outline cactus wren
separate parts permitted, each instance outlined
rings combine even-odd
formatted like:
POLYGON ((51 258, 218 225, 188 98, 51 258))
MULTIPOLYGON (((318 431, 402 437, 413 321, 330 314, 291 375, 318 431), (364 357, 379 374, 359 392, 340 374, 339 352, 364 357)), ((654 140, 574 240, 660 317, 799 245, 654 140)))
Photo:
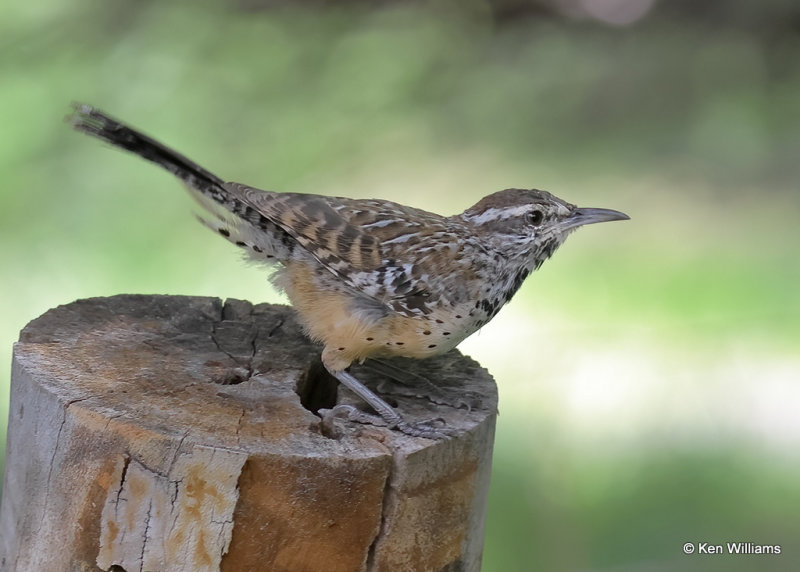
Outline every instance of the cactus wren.
MULTIPOLYGON (((375 357, 398 356, 424 358, 446 352, 490 321, 519 288, 527 276, 553 254, 571 232, 582 225, 630 218, 615 210, 577 207, 541 190, 509 189, 490 194, 462 213, 447 217, 384 200, 363 200, 307 194, 270 192, 227 182, 169 148, 92 107, 78 104, 70 120, 75 128, 156 163, 179 178, 211 216, 202 222, 242 249, 253 260, 278 266, 272 281, 285 292, 298 313, 308 335, 323 344, 322 361, 327 371, 371 406, 389 426, 416 437, 442 438, 451 432, 429 422, 411 423, 346 370, 353 362, 375 357)), ((381 420, 348 406, 337 406, 330 414, 344 414, 352 420, 381 420)))

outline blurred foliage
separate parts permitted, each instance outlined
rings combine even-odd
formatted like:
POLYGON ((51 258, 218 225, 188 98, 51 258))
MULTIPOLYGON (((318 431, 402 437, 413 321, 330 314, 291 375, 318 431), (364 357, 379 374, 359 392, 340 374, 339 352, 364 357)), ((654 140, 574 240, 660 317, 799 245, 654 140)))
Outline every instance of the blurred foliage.
POLYGON ((797 561, 793 554, 800 528, 795 512, 800 500, 795 476, 762 470, 769 459, 748 456, 734 450, 701 453, 660 449, 627 458, 565 459, 563 455, 544 455, 538 459, 495 464, 487 536, 487 564, 494 570, 668 570, 713 571, 790 570, 797 561), (681 547, 687 541, 724 545, 728 542, 751 542, 782 545, 782 557, 683 555, 681 547))
POLYGON ((546 188, 575 203, 626 210, 632 221, 583 230, 539 272, 495 321, 464 346, 499 378, 501 406, 485 555, 485 570, 789 570, 800 566, 800 496, 797 461, 800 364, 800 193, 800 45, 797 10, 791 2, 644 2, 650 9, 629 26, 605 25, 588 15, 599 0, 572 2, 289 3, 44 1, 6 3, 0 10, 0 224, 2 281, 2 369, 9 372, 11 344, 24 324, 50 307, 82 297, 129 292, 190 294, 278 301, 260 270, 244 268, 229 246, 198 226, 187 213, 191 205, 167 174, 72 132, 61 122, 71 100, 88 101, 144 129, 225 177, 276 190, 387 198, 446 214, 462 210, 490 191, 513 186, 546 188), (680 550, 685 541, 782 543, 781 557, 685 557, 680 550))

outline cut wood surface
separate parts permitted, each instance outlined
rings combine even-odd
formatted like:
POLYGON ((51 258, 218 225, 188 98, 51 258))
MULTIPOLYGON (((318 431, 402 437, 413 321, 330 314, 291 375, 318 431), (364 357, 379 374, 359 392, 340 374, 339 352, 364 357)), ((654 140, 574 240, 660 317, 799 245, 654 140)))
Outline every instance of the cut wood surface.
POLYGON ((389 360, 405 374, 406 384, 385 381, 386 365, 353 367, 354 374, 393 402, 410 422, 439 417, 459 435, 440 441, 409 437, 386 428, 341 421, 324 428, 316 411, 340 403, 359 403, 320 367, 319 348, 305 338, 289 307, 201 297, 123 295, 78 301, 49 311, 25 327, 14 350, 6 464, 0 519, 0 569, 11 571, 318 571, 479 570, 497 403, 495 383, 475 362, 455 351, 430 360, 389 360), (413 376, 422 374, 433 386, 413 376))

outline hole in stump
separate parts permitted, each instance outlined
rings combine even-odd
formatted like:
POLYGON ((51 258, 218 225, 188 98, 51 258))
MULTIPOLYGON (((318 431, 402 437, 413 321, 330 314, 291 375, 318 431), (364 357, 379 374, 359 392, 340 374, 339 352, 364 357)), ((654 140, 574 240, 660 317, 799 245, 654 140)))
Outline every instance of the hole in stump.
POLYGON ((336 404, 338 385, 338 381, 327 371, 319 358, 312 363, 298 382, 295 390, 299 397, 300 401, 304 408, 316 414, 321 409, 332 409, 336 404))
POLYGON ((239 371, 233 370, 228 370, 214 380, 214 384, 215 383, 222 385, 236 385, 242 383, 248 379, 247 375, 239 371))

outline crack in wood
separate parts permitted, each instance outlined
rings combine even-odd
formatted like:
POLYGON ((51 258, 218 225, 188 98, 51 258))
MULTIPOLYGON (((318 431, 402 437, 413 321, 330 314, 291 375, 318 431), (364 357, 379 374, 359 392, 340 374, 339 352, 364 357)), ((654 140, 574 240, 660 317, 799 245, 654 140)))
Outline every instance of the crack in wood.
POLYGON ((148 504, 148 508, 145 517, 145 523, 142 540, 142 545, 140 557, 140 572, 144 572, 145 561, 145 557, 147 546, 148 538, 151 522, 153 504, 152 497, 148 504))
POLYGON ((246 315, 239 314, 236 308, 241 304, 235 300, 227 300, 220 308, 219 316, 212 322, 210 336, 216 348, 233 362, 246 371, 243 375, 238 368, 229 371, 220 379, 215 382, 224 385, 236 385, 247 381, 255 375, 253 364, 257 351, 257 342, 259 335, 259 328, 254 318, 253 311, 253 306, 248 304, 248 311, 246 315), (225 348, 221 339, 231 335, 229 329, 222 333, 220 331, 221 326, 235 325, 244 324, 249 325, 246 343, 249 350, 249 355, 237 354, 225 348))

